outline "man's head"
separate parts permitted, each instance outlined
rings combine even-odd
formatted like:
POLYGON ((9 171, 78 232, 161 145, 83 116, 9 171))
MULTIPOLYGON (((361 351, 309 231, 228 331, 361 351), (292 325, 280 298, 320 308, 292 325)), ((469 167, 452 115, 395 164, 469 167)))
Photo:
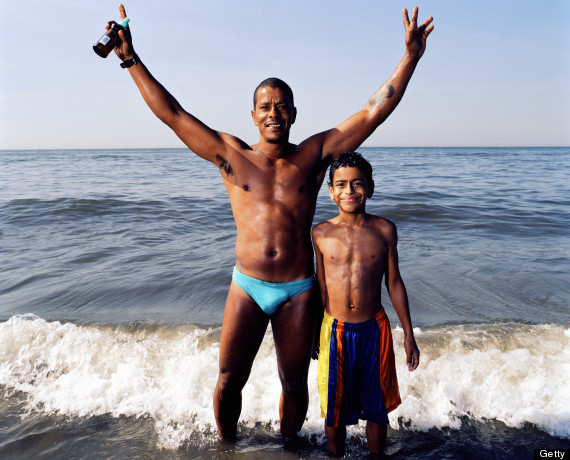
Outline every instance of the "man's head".
POLYGON ((292 106, 294 107, 294 99, 292 90, 289 85, 279 78, 272 77, 264 80, 257 86, 254 92, 253 97, 253 107, 255 111, 257 103, 257 96, 258 90, 265 87, 274 88, 279 88, 283 90, 288 96, 292 106))
POLYGON ((293 94, 291 89, 286 83, 279 79, 275 78, 269 78, 259 84, 254 93, 254 108, 251 113, 254 124, 258 127, 261 139, 268 143, 279 144, 287 143, 290 129, 296 118, 296 110, 293 103, 293 94))

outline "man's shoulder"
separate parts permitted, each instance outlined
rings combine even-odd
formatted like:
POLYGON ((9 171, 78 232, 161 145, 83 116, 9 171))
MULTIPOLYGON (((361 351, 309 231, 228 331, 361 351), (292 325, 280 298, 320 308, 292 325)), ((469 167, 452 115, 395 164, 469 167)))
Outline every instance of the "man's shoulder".
POLYGON ((332 154, 325 155, 323 151, 324 137, 325 139, 326 132, 322 132, 314 135, 304 140, 297 146, 296 151, 298 153, 304 158, 314 161, 319 161, 325 169, 332 162, 333 158, 332 154))

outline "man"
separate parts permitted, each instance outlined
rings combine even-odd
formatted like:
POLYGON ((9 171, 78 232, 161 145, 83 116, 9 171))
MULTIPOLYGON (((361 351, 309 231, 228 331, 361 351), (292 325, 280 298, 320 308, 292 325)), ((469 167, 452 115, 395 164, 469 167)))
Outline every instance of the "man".
MULTIPOLYGON (((313 254, 310 235, 318 191, 331 161, 343 152, 356 149, 390 114, 398 104, 418 62, 424 52, 427 38, 433 29, 431 16, 419 29, 417 23, 418 10, 415 6, 410 22, 406 9, 403 13, 405 27, 406 53, 389 80, 373 95, 364 108, 333 129, 314 135, 297 146, 289 142, 289 132, 296 116, 292 92, 285 83, 277 79, 267 79, 255 91, 252 118, 260 133, 259 143, 251 146, 234 136, 213 130, 186 111, 149 72, 134 51, 129 29, 119 34, 123 42, 114 50, 132 77, 146 102, 156 116, 169 126, 194 153, 218 166, 230 200, 237 229, 236 248, 236 264, 225 307, 220 345, 219 376, 214 395, 214 408, 219 436, 234 441, 241 408, 241 391, 247 380, 255 357, 270 320, 272 326, 282 391, 279 408, 282 434, 292 436, 302 427, 308 405, 307 377, 313 341, 316 305, 320 303, 318 289, 314 288, 313 254)), ((125 8, 119 5, 121 19, 126 17, 125 8)))

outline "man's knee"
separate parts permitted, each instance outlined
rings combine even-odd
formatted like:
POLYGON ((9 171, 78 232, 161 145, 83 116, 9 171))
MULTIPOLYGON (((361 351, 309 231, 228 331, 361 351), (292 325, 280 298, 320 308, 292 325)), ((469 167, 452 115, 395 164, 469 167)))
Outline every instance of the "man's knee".
POLYGON ((285 376, 281 374, 280 377, 283 392, 286 397, 288 396, 295 397, 304 396, 308 394, 307 375, 308 374, 304 374, 292 376, 285 376))
POLYGON ((240 393, 248 379, 249 372, 244 375, 239 375, 229 370, 225 369, 220 369, 218 377, 217 386, 218 391, 224 396, 226 395, 229 396, 240 393))

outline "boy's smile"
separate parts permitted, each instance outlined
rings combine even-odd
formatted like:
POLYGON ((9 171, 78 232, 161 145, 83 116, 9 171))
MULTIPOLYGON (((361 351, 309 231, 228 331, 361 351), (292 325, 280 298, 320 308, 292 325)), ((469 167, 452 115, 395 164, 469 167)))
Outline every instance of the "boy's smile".
POLYGON ((335 171, 332 185, 329 185, 329 192, 331 199, 333 199, 339 208, 339 212, 354 213, 361 213, 365 212, 366 199, 372 196, 373 190, 373 184, 368 184, 364 171, 357 167, 340 167, 335 171))

